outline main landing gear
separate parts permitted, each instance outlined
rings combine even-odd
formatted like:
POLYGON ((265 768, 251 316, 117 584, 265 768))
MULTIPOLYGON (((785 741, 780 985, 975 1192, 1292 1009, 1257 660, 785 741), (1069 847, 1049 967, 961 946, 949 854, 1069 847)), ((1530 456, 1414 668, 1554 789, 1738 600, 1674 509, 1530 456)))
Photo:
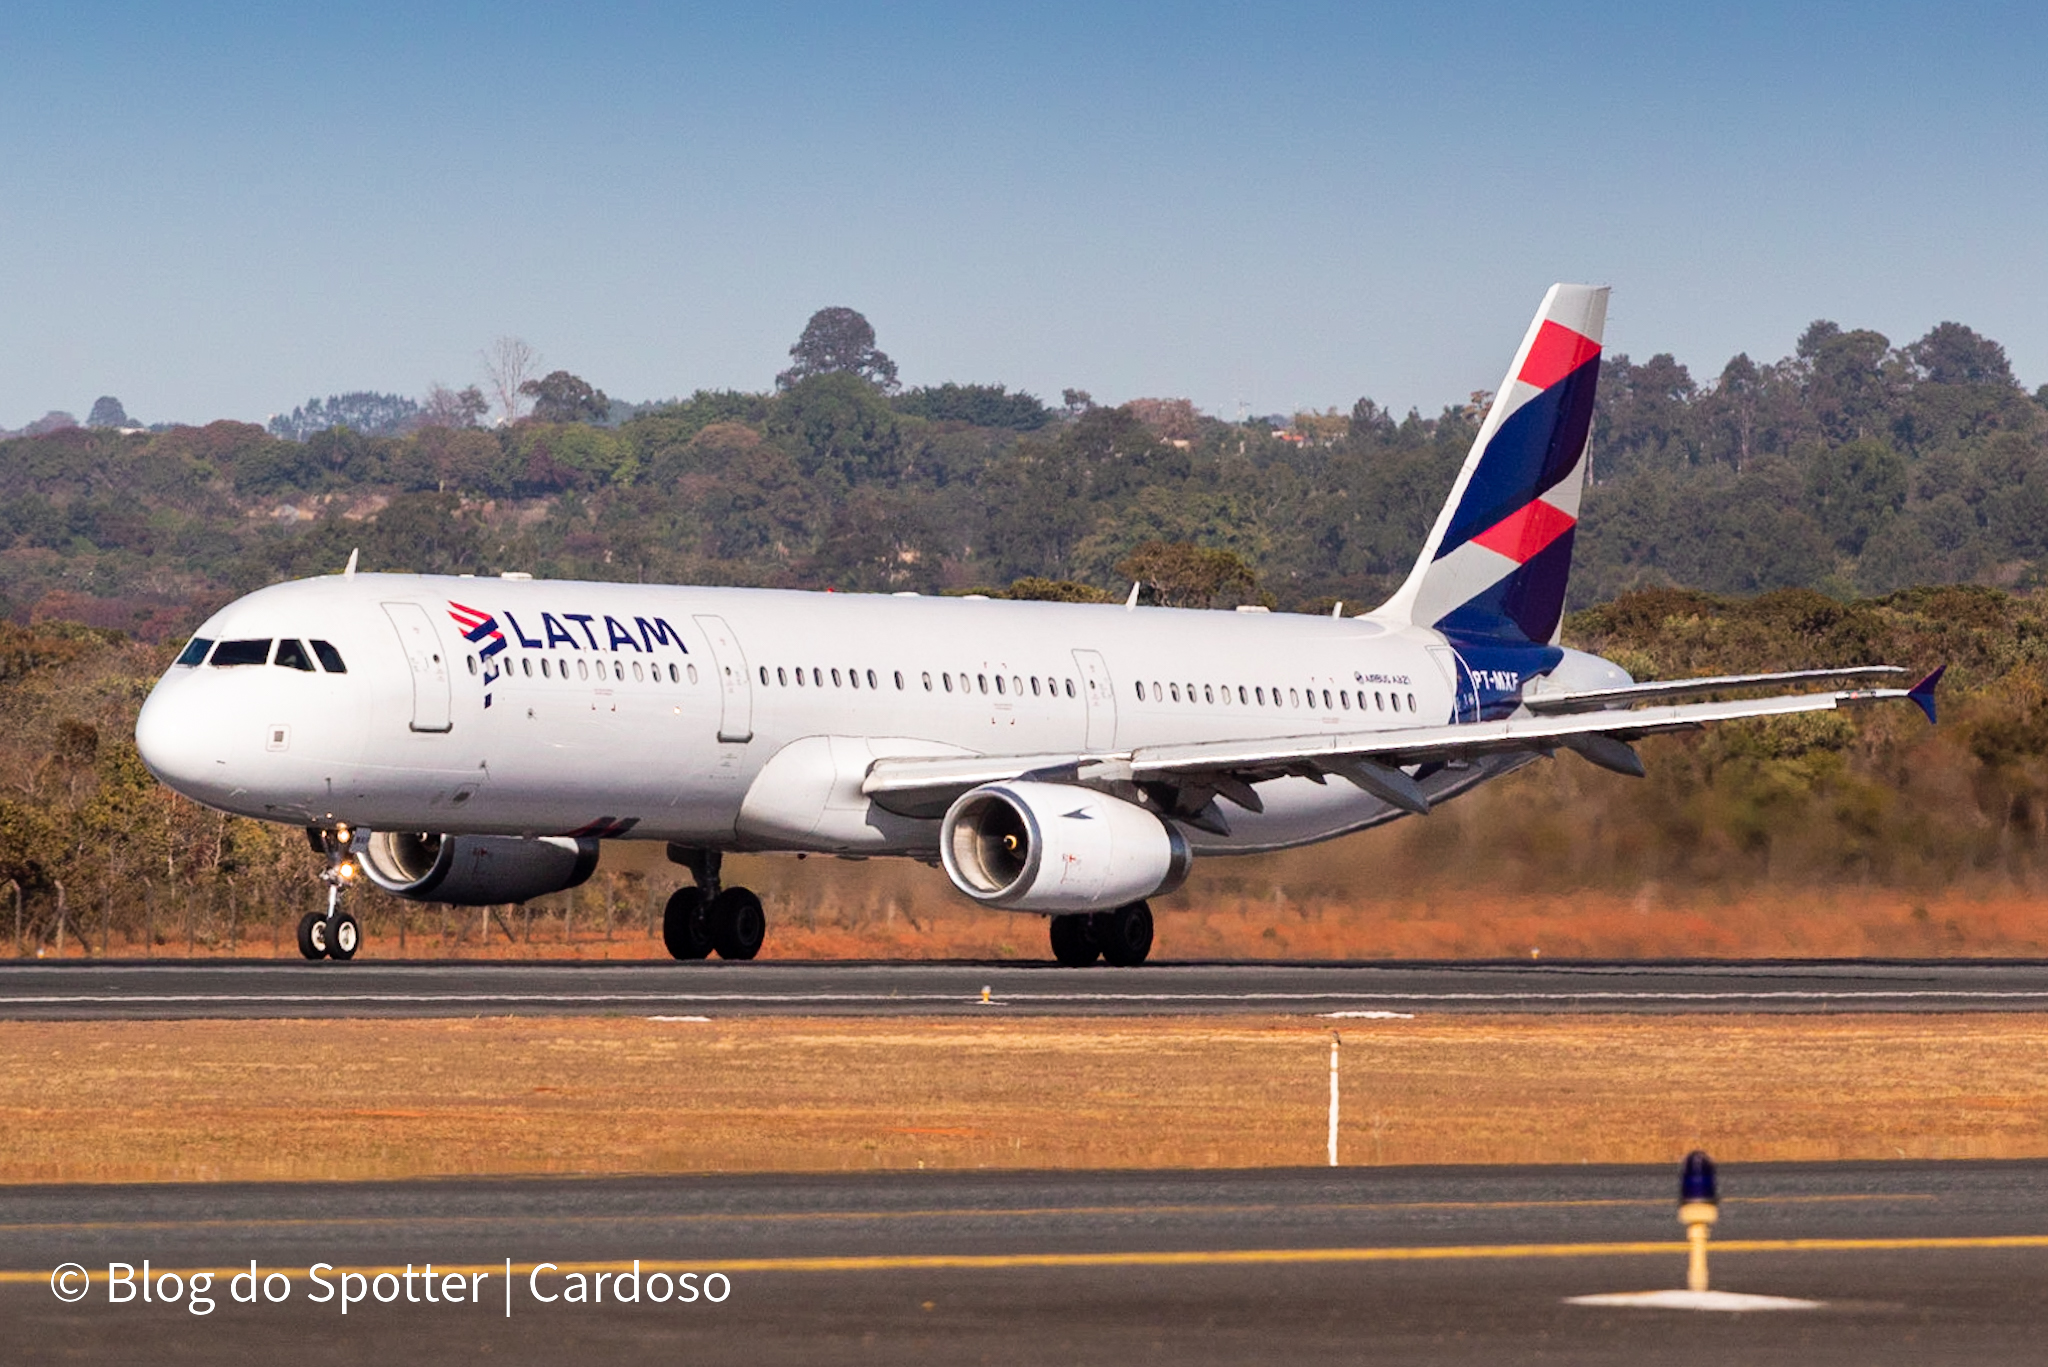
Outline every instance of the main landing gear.
POLYGON ((1060 915, 1050 918, 1050 941, 1056 961, 1067 967, 1084 967, 1093 964, 1098 956, 1113 966, 1132 967, 1145 962, 1153 942, 1153 920, 1148 903, 1140 900, 1108 912, 1060 915))
POLYGON ((765 938, 766 918, 759 896, 744 887, 721 888, 720 873, 722 857, 719 851, 693 849, 670 845, 669 858, 691 870, 696 886, 678 889, 667 902, 663 918, 663 937, 666 948, 678 960, 704 959, 714 951, 724 960, 752 960, 758 953, 765 938))
POLYGON ((308 828, 308 835, 316 850, 326 856, 329 863, 319 876, 328 886, 328 907, 326 913, 307 912, 297 927, 297 943, 302 956, 310 961, 325 958, 344 961, 353 959, 360 944, 361 932, 357 919, 340 906, 341 891, 356 875, 351 845, 352 833, 344 826, 331 831, 308 828))

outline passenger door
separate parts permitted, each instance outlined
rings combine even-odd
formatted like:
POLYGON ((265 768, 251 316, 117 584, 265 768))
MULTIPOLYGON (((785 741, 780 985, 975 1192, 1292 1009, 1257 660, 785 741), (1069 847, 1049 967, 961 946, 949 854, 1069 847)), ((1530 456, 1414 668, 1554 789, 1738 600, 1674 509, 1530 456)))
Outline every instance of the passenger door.
POLYGON ((1116 723, 1116 701, 1111 679, 1104 659, 1098 651, 1075 649, 1072 654, 1081 675, 1083 695, 1086 712, 1086 727, 1085 748, 1091 751, 1111 749, 1115 743, 1116 723))
POLYGON ((1450 720, 1453 725, 1480 721, 1481 711, 1476 685, 1467 666, 1460 655, 1450 646, 1432 646, 1428 649, 1453 691, 1453 712, 1450 720))
POLYGON ((397 633, 410 667, 413 696, 411 731, 426 733, 446 733, 452 730, 450 677, 446 658, 430 615, 419 604, 406 602, 387 602, 382 605, 397 633))
POLYGON ((718 739, 725 742, 746 742, 751 740, 751 679, 746 658, 735 634, 723 618, 713 615, 696 615, 695 621, 709 641, 720 689, 721 711, 718 739))

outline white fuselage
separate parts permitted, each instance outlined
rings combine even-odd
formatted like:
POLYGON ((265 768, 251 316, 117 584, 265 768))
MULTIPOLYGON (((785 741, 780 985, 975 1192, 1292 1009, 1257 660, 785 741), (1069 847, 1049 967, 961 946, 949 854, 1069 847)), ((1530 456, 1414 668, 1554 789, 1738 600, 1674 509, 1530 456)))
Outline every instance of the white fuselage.
MULTIPOLYGON (((626 836, 711 848, 932 856, 940 823, 895 816, 869 804, 858 787, 874 758, 896 755, 1111 753, 1155 744, 1437 726, 1454 719, 1456 667, 1437 632, 1364 618, 577 582, 364 574, 286 583, 246 596, 213 615, 197 633, 208 641, 331 643, 347 672, 276 664, 172 666, 138 719, 137 741, 150 768, 177 790, 222 810, 292 824, 472 834, 626 836)), ((1349 784, 1283 777, 1260 785, 1264 813, 1231 811, 1229 836, 1188 832, 1197 850, 1234 853, 1308 843, 1388 819, 1392 809, 1349 784)), ((1475 765, 1463 787, 1521 761, 1475 765)))

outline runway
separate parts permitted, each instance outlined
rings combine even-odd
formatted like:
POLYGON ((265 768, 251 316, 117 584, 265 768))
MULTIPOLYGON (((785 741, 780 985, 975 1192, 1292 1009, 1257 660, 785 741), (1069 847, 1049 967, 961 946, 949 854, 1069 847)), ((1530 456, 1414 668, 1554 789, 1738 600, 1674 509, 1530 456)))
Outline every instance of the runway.
POLYGON ((1794 1362, 1800 1364, 2032 1360, 2048 1322, 2048 1164, 1951 1163, 1726 1166, 1714 1264, 1717 1288, 1821 1301, 1819 1310, 1736 1314, 1583 1307, 1567 1297, 1681 1285, 1684 1265, 1671 1168, 1281 1169, 1215 1173, 908 1173, 679 1179, 458 1181, 365 1185, 24 1188, 9 1192, 0 1231, 0 1293, 14 1362, 148 1356, 154 1362, 506 1361, 871 1362, 1794 1362), (568 1303, 569 1274, 628 1273, 652 1274, 726 1277, 723 1302, 664 1303, 568 1303), (107 1264, 147 1259, 154 1277, 219 1268, 212 1313, 196 1317, 184 1303, 109 1303, 107 1264), (254 1260, 279 1303, 231 1301, 226 1274, 254 1260), (83 1300, 66 1306, 51 1293, 51 1270, 67 1260, 93 1272, 83 1300), (465 1294, 430 1302, 399 1275, 430 1263, 465 1294), (343 1273, 360 1274, 365 1295, 340 1314, 343 1273), (390 1303, 378 1302, 369 1279, 388 1270, 390 1303), (328 1300, 306 1272, 323 1262, 328 1300))
POLYGON ((430 1017, 549 1015, 1091 1016, 1495 1012, 1786 1012, 2039 1011, 2048 1008, 2048 961, 1395 962, 1330 964, 1156 963, 1137 969, 1064 969, 1038 964, 951 962, 328 962, 204 961, 19 963, 0 964, 0 1019, 120 1019, 430 1017))

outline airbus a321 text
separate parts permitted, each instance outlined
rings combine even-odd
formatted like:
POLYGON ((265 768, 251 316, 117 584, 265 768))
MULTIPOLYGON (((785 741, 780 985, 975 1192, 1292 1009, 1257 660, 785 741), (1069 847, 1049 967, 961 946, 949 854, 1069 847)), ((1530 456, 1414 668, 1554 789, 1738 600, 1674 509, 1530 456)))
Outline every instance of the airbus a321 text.
POLYGON ((1000 601, 353 572, 264 588, 213 614, 155 688, 137 720, 137 744, 151 771, 177 791, 220 810, 304 827, 326 865, 330 907, 301 923, 307 957, 352 958, 361 934, 339 891, 357 872, 398 897, 471 905, 514 903, 577 885, 593 871, 602 840, 659 840, 694 879, 667 903, 664 941, 676 958, 753 958, 767 931, 761 900, 719 878, 725 852, 788 851, 937 860, 960 893, 991 908, 1049 917, 1052 952, 1065 965, 1142 963, 1154 939, 1149 899, 1174 890, 1194 858, 1302 846, 1415 814, 1561 748, 1608 769, 1641 774, 1634 739, 1724 721, 1911 698, 1933 718, 1936 671, 1910 689, 1878 685, 1900 670, 1879 666, 1637 684, 1615 663, 1558 644, 1600 360, 1606 289, 1557 284, 1544 297, 1410 576, 1377 610, 1353 617, 1000 601))

